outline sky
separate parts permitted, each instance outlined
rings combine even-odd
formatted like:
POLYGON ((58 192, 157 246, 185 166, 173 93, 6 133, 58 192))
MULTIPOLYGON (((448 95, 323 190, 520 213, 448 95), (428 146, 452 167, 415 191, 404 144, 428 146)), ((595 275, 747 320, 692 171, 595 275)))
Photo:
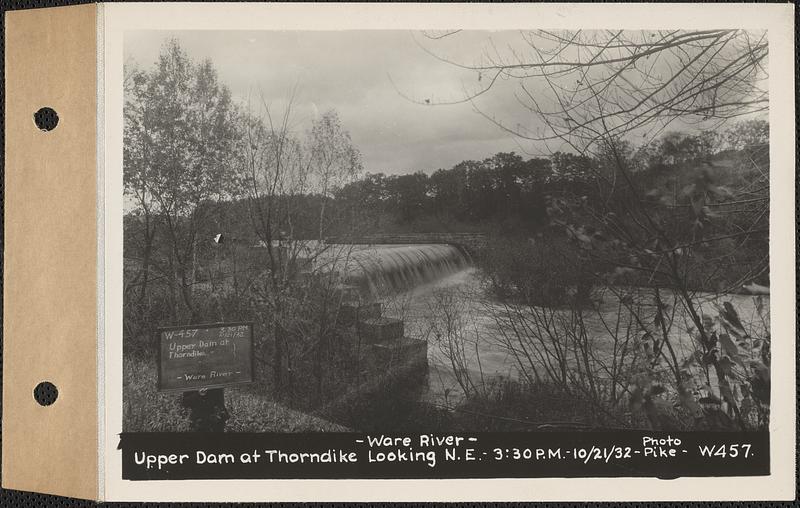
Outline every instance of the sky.
MULTIPOLYGON (((463 31, 435 40, 418 31, 396 30, 284 31, 207 30, 203 31, 133 31, 125 33, 124 48, 126 65, 133 64, 145 69, 153 68, 163 43, 174 37, 194 61, 210 60, 237 101, 258 113, 262 103, 269 104, 273 116, 281 117, 289 97, 293 96, 291 129, 298 135, 304 134, 318 116, 334 108, 363 157, 364 171, 371 173, 403 174, 418 171, 430 173, 440 168, 450 168, 463 160, 481 160, 500 152, 517 152, 524 156, 547 154, 557 150, 572 151, 567 145, 550 142, 546 147, 513 136, 476 111, 487 113, 517 132, 540 133, 545 130, 540 120, 520 103, 521 90, 519 79, 500 79, 472 103, 449 104, 484 86, 489 78, 480 83, 481 75, 448 62, 457 62, 467 66, 487 63, 494 55, 530 57, 530 48, 519 31, 463 31)), ((526 88, 542 109, 558 109, 544 80, 526 80, 526 88)), ((629 134, 641 142, 650 140, 661 132, 654 125, 629 134)), ((658 77, 671 69, 659 54, 649 71, 658 77)), ((669 130, 698 130, 704 125, 679 121, 669 123, 669 130)))
MULTIPOLYGON (((308 130, 314 117, 334 108, 362 154, 365 172, 398 174, 422 171, 429 173, 439 168, 449 168, 464 160, 486 158, 498 152, 515 151, 522 154, 531 149, 477 113, 470 103, 451 105, 425 105, 426 98, 434 103, 456 99, 479 84, 475 75, 436 59, 419 46, 434 48, 440 55, 467 63, 476 63, 491 44, 503 43, 519 37, 516 32, 463 32, 454 37, 436 41, 425 39, 419 32, 378 30, 316 32, 302 31, 138 31, 125 33, 125 60, 148 70, 156 61, 162 44, 169 38, 177 38, 190 57, 196 60, 210 59, 235 98, 256 108, 262 99, 276 111, 282 110, 294 88, 293 126, 299 133, 308 130)), ((522 123, 535 121, 521 115, 509 83, 499 82, 491 93, 480 97, 477 104, 479 108, 522 123)))

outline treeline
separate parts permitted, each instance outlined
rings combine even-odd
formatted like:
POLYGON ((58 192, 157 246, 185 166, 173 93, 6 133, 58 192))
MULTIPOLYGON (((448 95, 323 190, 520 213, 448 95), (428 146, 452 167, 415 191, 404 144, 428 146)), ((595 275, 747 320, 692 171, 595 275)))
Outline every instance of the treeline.
MULTIPOLYGON (((557 151, 548 157, 525 158, 515 153, 500 153, 480 161, 463 161, 448 169, 438 169, 429 175, 421 171, 412 174, 396 175, 373 173, 342 187, 335 195, 339 206, 357 216, 357 221, 374 229, 429 232, 440 230, 492 230, 514 235, 527 235, 541 231, 549 222, 548 202, 553 196, 578 195, 590 200, 601 199, 596 180, 611 177, 613 170, 609 154, 586 156, 557 151)), ((755 157, 759 167, 768 167, 769 124, 762 120, 746 120, 718 130, 698 133, 668 133, 653 142, 637 147, 626 141, 617 140, 617 147, 637 184, 643 187, 686 186, 700 174, 708 174, 718 185, 736 187, 747 181, 755 170, 753 164, 747 164, 749 158, 755 157)))
MULTIPOLYGON (((342 188, 337 194, 337 200, 354 210, 360 211, 362 219, 378 226, 394 223, 413 228, 438 227, 465 226, 484 223, 491 220, 512 221, 527 225, 540 225, 546 216, 542 192, 548 175, 552 173, 552 163, 549 159, 535 158, 527 160, 514 153, 499 153, 482 161, 464 161, 449 169, 439 169, 429 176, 422 172, 400 175, 371 174, 342 188)), ((572 161, 573 156, 564 156, 572 161)))

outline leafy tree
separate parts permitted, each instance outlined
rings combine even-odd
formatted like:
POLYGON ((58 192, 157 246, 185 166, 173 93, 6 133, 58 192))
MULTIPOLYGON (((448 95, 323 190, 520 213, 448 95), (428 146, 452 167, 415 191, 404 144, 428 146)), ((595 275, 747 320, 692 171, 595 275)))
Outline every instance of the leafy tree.
POLYGON ((429 179, 430 193, 432 198, 434 211, 440 215, 451 215, 459 219, 464 219, 466 216, 466 196, 467 174, 466 168, 461 165, 457 165, 451 169, 439 169, 432 174, 429 179))
POLYGON ((149 270, 153 235, 151 219, 155 213, 164 226, 164 240, 169 250, 163 270, 170 284, 172 318, 176 322, 197 319, 192 299, 197 260, 198 234, 209 219, 207 201, 226 195, 229 191, 230 157, 237 134, 234 108, 227 88, 219 84, 217 74, 210 62, 197 63, 191 60, 174 38, 164 44, 155 67, 151 72, 129 69, 126 93, 126 145, 124 174, 127 194, 133 197, 139 210, 144 216, 147 260, 143 265, 144 274, 149 270))
POLYGON ((551 155, 552 168, 552 172, 548 180, 550 182, 583 183, 592 178, 597 169, 590 157, 567 152, 556 152, 551 155))
POLYGON ((400 220, 406 222, 410 222, 417 218, 421 217, 426 211, 428 198, 427 194, 428 188, 427 189, 428 178, 426 174, 421 172, 411 174, 397 176, 392 179, 392 187, 393 191, 394 205, 399 212, 400 220))
POLYGON ((767 121, 762 119, 751 119, 736 123, 732 128, 728 129, 725 135, 725 142, 728 148, 734 150, 743 150, 747 149, 752 150, 762 148, 769 143, 769 125, 767 121))
POLYGON ((133 277, 126 277, 125 291, 127 303, 132 306, 134 301, 138 309, 129 309, 142 315, 135 321, 140 324, 138 328, 131 331, 131 335, 138 336, 149 319, 147 312, 148 307, 144 301, 148 294, 154 244, 158 227, 158 216, 154 210, 155 206, 148 182, 152 170, 151 141, 149 133, 149 120, 151 113, 148 109, 146 91, 148 76, 131 61, 127 61, 125 65, 124 94, 125 100, 124 111, 123 156, 125 199, 131 203, 132 209, 125 227, 124 250, 126 258, 140 257, 140 268, 133 277), (135 291, 137 297, 132 296, 135 291))

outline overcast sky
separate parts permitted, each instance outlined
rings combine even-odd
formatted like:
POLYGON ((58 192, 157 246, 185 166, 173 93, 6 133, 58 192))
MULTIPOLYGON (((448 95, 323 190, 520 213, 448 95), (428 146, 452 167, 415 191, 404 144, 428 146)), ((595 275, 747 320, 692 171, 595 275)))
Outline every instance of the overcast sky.
MULTIPOLYGON (((297 89, 294 112, 294 125, 298 131, 307 130, 314 116, 332 108, 337 110, 354 143, 362 151, 365 169, 369 172, 404 173, 421 170, 429 173, 438 168, 448 168, 465 159, 482 159, 501 151, 522 151, 518 141, 475 112, 470 104, 429 106, 416 104, 399 94, 398 90, 419 100, 429 99, 434 102, 460 97, 465 89, 477 86, 475 73, 467 73, 436 59, 421 49, 415 40, 428 46, 435 44, 436 50, 450 58, 474 64, 490 43, 498 44, 518 36, 514 32, 481 32, 459 33, 456 39, 432 42, 408 31, 375 30, 327 32, 291 31, 151 31, 127 32, 125 38, 125 56, 145 68, 152 68, 165 39, 176 37, 193 60, 211 59, 222 80, 240 101, 260 102, 259 94, 276 108, 281 109, 295 84, 297 89)), ((499 83, 491 95, 481 97, 479 106, 506 118, 513 114, 517 123, 532 121, 521 115, 509 83, 499 83)))

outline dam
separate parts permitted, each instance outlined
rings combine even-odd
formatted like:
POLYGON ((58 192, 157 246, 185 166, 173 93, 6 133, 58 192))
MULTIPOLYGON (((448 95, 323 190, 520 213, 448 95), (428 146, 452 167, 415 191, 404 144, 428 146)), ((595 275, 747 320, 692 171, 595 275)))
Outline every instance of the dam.
POLYGON ((479 277, 468 253, 458 245, 429 243, 413 244, 390 244, 329 244, 313 265, 316 272, 337 272, 344 288, 339 314, 342 332, 358 345, 363 382, 315 411, 314 415, 352 428, 369 429, 394 424, 386 421, 388 414, 403 420, 410 406, 394 407, 399 399, 405 404, 431 404, 442 408, 461 401, 460 376, 477 377, 479 357, 486 359, 487 375, 504 374, 511 368, 508 356, 486 341, 479 342, 474 335, 465 336, 462 332, 479 322, 480 334, 491 326, 491 318, 483 312, 479 289, 479 277), (468 345, 461 357, 464 363, 455 373, 452 362, 457 342, 468 345))
MULTIPOLYGON (((548 352, 537 341, 537 331, 523 328, 533 322, 533 308, 499 301, 486 291, 479 271, 462 250, 452 244, 382 244, 348 246, 352 254, 347 280, 374 301, 380 300, 383 318, 402 320, 404 337, 426 343, 426 385, 416 393, 419 401, 452 408, 461 403, 467 394, 480 393, 497 380, 525 380, 524 375, 535 370, 546 372, 548 352)), ((620 315, 621 295, 636 294, 637 299, 648 298, 649 288, 613 288, 600 286, 595 288, 595 307, 582 318, 594 360, 599 363, 610 361, 614 354, 615 338, 607 325, 620 315)), ((679 327, 669 330, 671 343, 679 355, 686 358, 695 350, 694 340, 679 327)), ((730 302, 741 315, 759 315, 753 298, 746 295, 725 295, 724 300, 730 302)), ((698 294, 700 310, 712 315, 721 299, 717 294, 698 294)), ((568 308, 553 307, 547 311, 549 318, 569 323, 570 312, 568 308)), ((662 289, 662 295, 671 295, 668 289, 662 289)), ((768 307, 768 299, 761 303, 768 307)))
POLYGON ((436 233, 431 232, 427 233, 374 233, 344 238, 334 237, 326 239, 329 244, 344 243, 358 245, 410 245, 433 244, 444 244, 456 246, 466 254, 470 256, 477 254, 488 244, 488 234, 480 232, 444 232, 436 233))
POLYGON ((318 265, 319 269, 326 266, 339 273, 345 283, 357 287, 363 299, 377 298, 401 291, 405 291, 465 269, 469 266, 469 260, 466 254, 454 244, 396 244, 362 245, 333 244, 320 258, 318 265))

